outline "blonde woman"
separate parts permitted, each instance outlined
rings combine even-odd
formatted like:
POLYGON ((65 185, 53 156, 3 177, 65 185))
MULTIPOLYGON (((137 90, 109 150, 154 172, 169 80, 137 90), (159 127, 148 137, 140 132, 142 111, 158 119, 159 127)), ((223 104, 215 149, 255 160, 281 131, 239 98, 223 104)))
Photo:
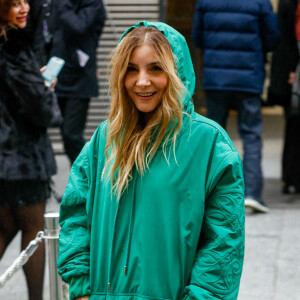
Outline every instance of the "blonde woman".
POLYGON ((174 29, 163 23, 152 23, 143 21, 128 29, 123 35, 112 57, 110 81, 111 95, 111 107, 108 120, 100 125, 73 165, 61 206, 60 217, 61 232, 59 242, 59 271, 65 281, 70 284, 70 299, 135 299, 139 300, 146 299, 237 299, 244 254, 244 186, 240 158, 225 131, 215 123, 195 113, 191 99, 195 84, 194 72, 188 48, 184 38, 174 29))

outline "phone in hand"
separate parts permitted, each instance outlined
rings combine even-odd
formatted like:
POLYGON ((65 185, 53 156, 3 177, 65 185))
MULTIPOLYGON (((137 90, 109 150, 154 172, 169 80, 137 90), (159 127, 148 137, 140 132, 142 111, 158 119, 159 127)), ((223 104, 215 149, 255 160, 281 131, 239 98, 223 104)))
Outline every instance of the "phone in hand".
POLYGON ((42 74, 43 77, 47 84, 48 83, 50 87, 51 86, 54 79, 57 78, 65 63, 64 59, 54 56, 50 58, 46 66, 46 68, 44 72, 42 74))

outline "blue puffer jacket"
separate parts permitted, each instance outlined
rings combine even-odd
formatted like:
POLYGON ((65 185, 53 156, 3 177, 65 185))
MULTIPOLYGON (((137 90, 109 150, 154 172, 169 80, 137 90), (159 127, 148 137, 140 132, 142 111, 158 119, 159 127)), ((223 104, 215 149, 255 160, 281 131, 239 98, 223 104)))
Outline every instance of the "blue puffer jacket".
POLYGON ((198 0, 196 7, 192 37, 195 44, 199 47, 204 49, 203 90, 220 90, 241 91, 261 94, 263 86, 265 74, 264 67, 265 59, 265 53, 274 49, 279 39, 279 33, 277 20, 269 0, 254 0, 250 1, 240 0, 198 0))

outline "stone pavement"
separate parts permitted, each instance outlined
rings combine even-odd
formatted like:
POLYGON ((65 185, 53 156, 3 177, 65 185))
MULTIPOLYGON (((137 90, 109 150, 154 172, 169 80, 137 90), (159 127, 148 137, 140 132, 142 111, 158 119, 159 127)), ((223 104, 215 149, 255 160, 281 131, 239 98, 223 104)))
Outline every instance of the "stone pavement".
MULTIPOLYGON (((265 179, 264 198, 271 209, 269 214, 254 214, 250 211, 246 211, 246 244, 244 268, 238 300, 300 300, 300 195, 296 196, 282 195, 280 183, 280 160, 282 149, 282 135, 283 121, 281 115, 270 118, 265 116, 263 169, 265 179)), ((25 279, 23 274, 20 270, 0 291, 0 300, 27 300, 25 279)), ((69 163, 64 155, 57 155, 58 173, 54 178, 55 186, 58 193, 62 194, 68 179, 69 169, 69 163)), ((11 264, 20 252, 20 235, 18 235, 9 247, 0 263, 0 277, 11 264)), ((241 143, 237 136, 234 115, 229 121, 229 129, 230 135, 238 151, 241 152, 241 143)), ((44 300, 52 300, 49 296, 49 286, 48 269, 46 269, 44 300)), ((59 206, 55 199, 50 199, 47 206, 47 211, 59 211, 59 206)))

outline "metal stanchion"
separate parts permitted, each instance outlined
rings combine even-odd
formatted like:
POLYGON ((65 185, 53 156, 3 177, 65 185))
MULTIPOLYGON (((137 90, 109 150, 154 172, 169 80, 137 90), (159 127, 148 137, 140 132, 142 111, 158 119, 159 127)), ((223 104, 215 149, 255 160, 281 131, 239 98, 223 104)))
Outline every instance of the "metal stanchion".
POLYGON ((50 300, 63 300, 63 283, 61 278, 58 274, 57 266, 58 252, 58 239, 60 228, 58 221, 59 217, 59 213, 54 212, 52 213, 46 213, 44 216, 44 238, 46 243, 46 247, 48 255, 50 284, 50 300))

